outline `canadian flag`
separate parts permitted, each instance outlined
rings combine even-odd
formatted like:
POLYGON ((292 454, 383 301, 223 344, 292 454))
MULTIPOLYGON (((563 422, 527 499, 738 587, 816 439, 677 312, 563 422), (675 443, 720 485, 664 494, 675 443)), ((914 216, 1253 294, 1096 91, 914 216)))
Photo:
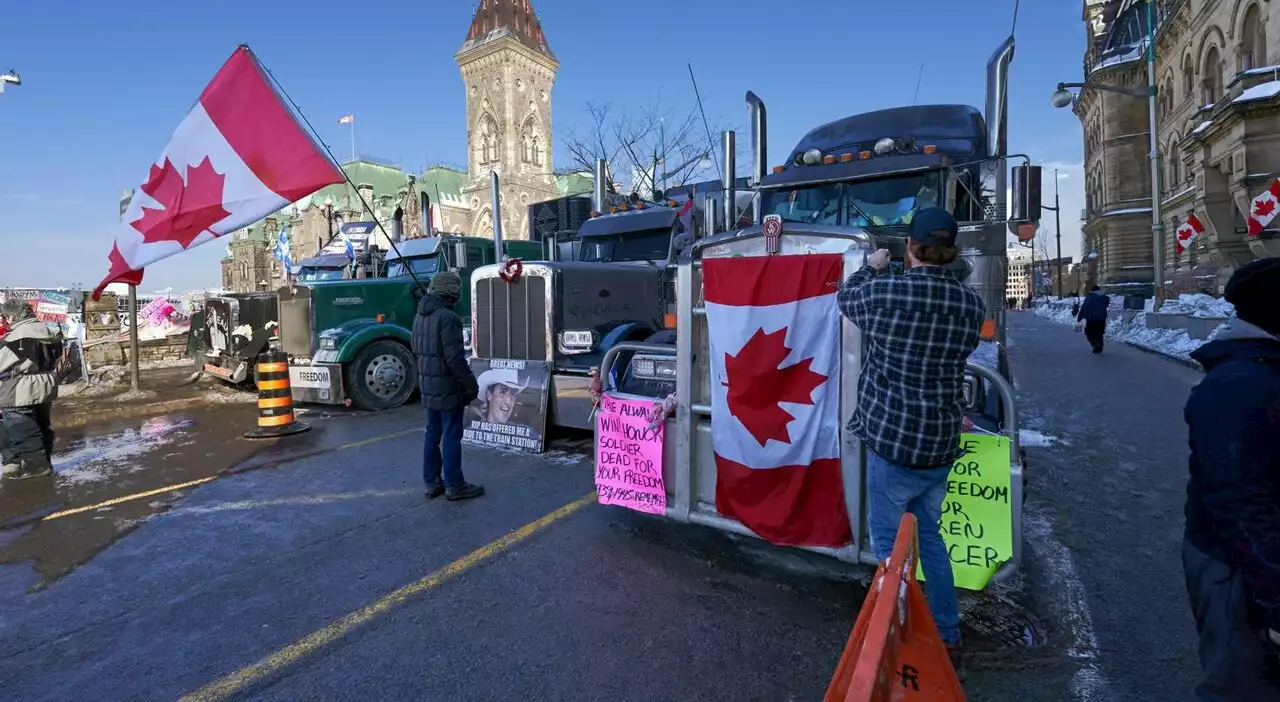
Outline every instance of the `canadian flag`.
POLYGON ((1269 187, 1252 200, 1248 221, 1248 236, 1257 237, 1271 222, 1277 216, 1277 208, 1280 203, 1280 178, 1276 178, 1269 187))
POLYGON ((1181 253, 1190 247, 1199 234, 1204 233, 1204 226, 1195 214, 1190 214, 1186 222, 1176 229, 1175 235, 1176 249, 1177 253, 1181 253))
POLYGON ((118 281, 138 285, 145 266, 246 226, 325 186, 345 180, 341 170, 303 129, 265 76, 265 71, 246 45, 238 48, 202 92, 195 105, 179 125, 124 214, 109 256, 109 272, 92 293, 96 301, 108 284, 118 281))
POLYGON ((703 264, 706 313, 710 339, 712 392, 712 439, 717 469, 716 511, 736 519, 767 540, 777 544, 838 546, 850 542, 851 534, 842 485, 839 432, 840 313, 835 302, 843 265, 840 254, 707 258, 703 264))

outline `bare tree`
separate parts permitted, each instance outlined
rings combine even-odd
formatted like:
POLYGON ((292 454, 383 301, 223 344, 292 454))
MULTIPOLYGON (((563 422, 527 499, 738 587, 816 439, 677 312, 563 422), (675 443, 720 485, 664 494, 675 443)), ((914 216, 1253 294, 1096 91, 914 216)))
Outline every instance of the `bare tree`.
MULTIPOLYGON (((710 143, 697 106, 685 112, 665 106, 656 99, 640 110, 628 110, 616 107, 613 103, 588 103, 584 109, 586 119, 576 128, 568 130, 563 142, 574 171, 593 171, 597 160, 603 158, 610 164, 611 187, 625 193, 636 192, 651 198, 657 192, 719 177, 720 145, 710 143)), ((712 136, 717 135, 728 127, 712 124, 712 136)), ((738 155, 739 172, 745 169, 745 159, 738 155)), ((750 139, 738 139, 740 145, 750 139)))

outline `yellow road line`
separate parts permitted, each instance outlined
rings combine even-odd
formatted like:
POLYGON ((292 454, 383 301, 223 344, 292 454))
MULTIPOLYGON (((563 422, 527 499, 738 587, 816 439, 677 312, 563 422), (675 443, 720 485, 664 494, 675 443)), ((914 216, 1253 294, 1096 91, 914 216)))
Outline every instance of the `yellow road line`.
MULTIPOLYGON (((112 506, 126 502, 133 501, 214 481, 224 475, 216 475, 110 499, 99 503, 58 511, 42 517, 39 521, 43 522, 112 506)), ((381 436, 340 445, 330 449, 325 449, 321 452, 341 451, 348 450, 423 431, 419 428, 404 430, 381 436)), ((295 460, 302 460, 314 454, 309 454, 290 459, 286 457, 281 460, 284 462, 291 462, 295 460)))
POLYGON ((324 627, 227 676, 200 688, 180 698, 184 701, 221 700, 240 693, 266 678, 300 661, 305 657, 338 640, 381 615, 434 588, 525 540, 557 521, 596 501, 597 497, 594 491, 475 550, 417 581, 402 587, 324 627))

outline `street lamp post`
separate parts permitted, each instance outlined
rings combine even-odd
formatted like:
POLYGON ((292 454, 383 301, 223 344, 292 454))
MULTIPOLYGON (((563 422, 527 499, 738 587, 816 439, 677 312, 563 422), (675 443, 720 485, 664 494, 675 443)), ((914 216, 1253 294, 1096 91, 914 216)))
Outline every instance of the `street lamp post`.
POLYGON ((1060 210, 1059 187, 1058 182, 1059 178, 1058 169, 1054 169, 1055 195, 1055 205, 1052 207, 1042 205, 1042 209, 1047 209, 1055 212, 1056 240, 1056 253, 1057 261, 1056 265, 1057 287, 1057 297, 1063 298, 1063 279, 1061 241, 1061 227, 1060 210))
POLYGON ((1069 107, 1076 98, 1067 88, 1089 88, 1147 98, 1149 118, 1149 158, 1151 173, 1151 197, 1154 299, 1153 309, 1159 311, 1164 299, 1164 240, 1160 196, 1160 160, 1157 127, 1157 110, 1158 104, 1154 52, 1149 49, 1147 58, 1148 70, 1148 84, 1146 89, 1133 89, 1103 84, 1089 80, 1082 83, 1059 83, 1050 100, 1055 108, 1069 107))

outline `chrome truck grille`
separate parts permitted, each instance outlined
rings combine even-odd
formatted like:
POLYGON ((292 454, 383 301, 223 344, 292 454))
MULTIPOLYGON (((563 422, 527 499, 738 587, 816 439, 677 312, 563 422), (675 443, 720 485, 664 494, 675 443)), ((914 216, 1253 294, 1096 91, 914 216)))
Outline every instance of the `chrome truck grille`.
POLYGON ((550 272, 539 266, 526 265, 523 275, 515 283, 509 284, 497 277, 497 267, 486 267, 475 272, 472 281, 473 353, 481 358, 549 360, 549 300, 550 272))

